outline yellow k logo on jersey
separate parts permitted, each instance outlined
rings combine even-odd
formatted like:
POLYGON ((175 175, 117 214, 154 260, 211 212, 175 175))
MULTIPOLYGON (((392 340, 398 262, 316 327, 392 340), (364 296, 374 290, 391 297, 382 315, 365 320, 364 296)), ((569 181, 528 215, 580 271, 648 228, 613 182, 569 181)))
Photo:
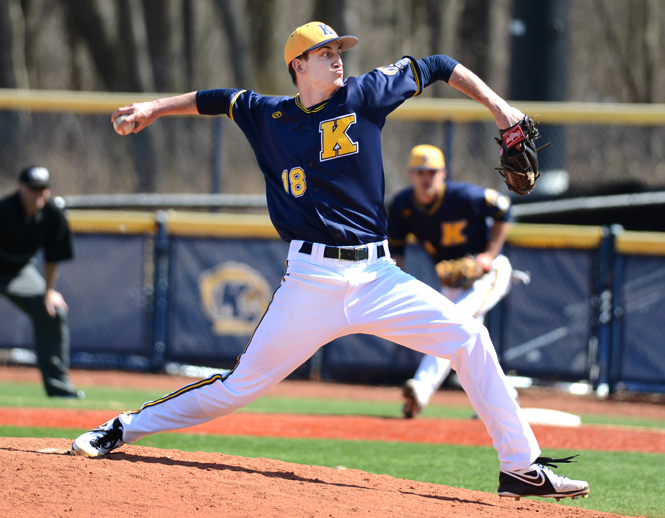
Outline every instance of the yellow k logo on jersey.
POLYGON ((464 235, 464 231, 467 225, 467 220, 461 220, 459 221, 442 223, 442 236, 441 245, 447 247, 460 245, 467 242, 467 237, 464 235))
POLYGON ((336 118, 324 121, 320 123, 321 144, 320 160, 323 161, 329 160, 352 154, 358 153, 358 143, 351 140, 347 133, 350 126, 356 123, 356 114, 354 113, 336 118))

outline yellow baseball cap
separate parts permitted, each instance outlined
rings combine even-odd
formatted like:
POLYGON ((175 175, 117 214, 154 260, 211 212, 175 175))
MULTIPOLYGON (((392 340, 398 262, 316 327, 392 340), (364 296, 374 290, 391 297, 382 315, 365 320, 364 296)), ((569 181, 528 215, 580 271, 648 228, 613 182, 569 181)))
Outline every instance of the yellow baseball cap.
POLYGON ((356 45, 358 41, 357 37, 348 35, 340 37, 331 27, 321 22, 314 21, 306 24, 297 28, 288 38, 285 47, 285 61, 288 68, 292 60, 303 53, 308 52, 331 42, 340 40, 342 51, 347 50, 356 45))
POLYGON ((445 161, 442 151, 437 147, 429 145, 420 145, 413 148, 410 154, 408 166, 408 170, 437 170, 445 167, 445 161))

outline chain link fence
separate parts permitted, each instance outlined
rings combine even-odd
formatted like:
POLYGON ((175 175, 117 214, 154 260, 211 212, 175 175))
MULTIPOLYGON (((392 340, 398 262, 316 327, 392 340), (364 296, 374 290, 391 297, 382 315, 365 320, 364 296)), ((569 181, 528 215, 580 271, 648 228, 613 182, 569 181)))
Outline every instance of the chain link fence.
MULTIPOLYGON (((163 118, 137 135, 119 136, 112 129, 110 113, 125 101, 110 99, 79 111, 75 100, 63 108, 56 98, 51 103, 48 92, 34 94, 30 101, 16 108, 14 99, 0 94, 0 196, 15 190, 18 171, 27 164, 42 164, 52 172, 54 196, 135 193, 195 193, 264 194, 265 184, 251 148, 236 125, 225 117, 184 116, 163 118)), ((539 155, 544 175, 533 194, 552 198, 664 189, 665 185, 665 108, 659 105, 635 107, 635 114, 628 105, 583 105, 577 112, 540 102, 538 107, 524 111, 538 119, 538 110, 542 111, 541 123, 542 143, 549 141, 553 144, 539 155), (560 125, 566 117, 565 109, 573 123, 560 125)), ((498 164, 497 127, 478 103, 424 99, 432 109, 423 110, 417 99, 406 102, 388 121, 383 131, 383 159, 386 176, 386 200, 408 184, 406 165, 410 148, 421 143, 435 144, 445 152, 450 179, 472 182, 506 192, 500 176, 494 169, 498 164)))

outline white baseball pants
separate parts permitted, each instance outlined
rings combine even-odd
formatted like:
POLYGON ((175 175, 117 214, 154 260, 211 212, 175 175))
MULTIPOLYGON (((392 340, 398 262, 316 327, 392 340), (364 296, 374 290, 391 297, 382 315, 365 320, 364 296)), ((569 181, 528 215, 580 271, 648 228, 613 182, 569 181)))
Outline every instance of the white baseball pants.
POLYGON ((217 375, 185 387, 156 401, 147 403, 138 411, 121 414, 125 442, 132 443, 150 434, 193 426, 228 414, 256 399, 281 381, 325 344, 336 338, 353 333, 373 334, 425 353, 450 359, 474 408, 485 424, 499 455, 502 470, 526 469, 541 452, 528 423, 508 391, 505 378, 486 329, 439 293, 396 267, 388 254, 387 242, 368 245, 369 255, 367 260, 352 262, 323 258, 324 245, 314 244, 311 254, 298 253, 303 241, 292 241, 290 247, 285 276, 236 367, 225 376, 217 375), (377 246, 385 247, 386 257, 377 258, 377 246))
MULTIPOLYGON (((440 292, 457 306, 463 313, 473 316, 479 323, 483 324, 485 315, 503 298, 507 295, 511 287, 511 281, 512 267, 508 258, 503 255, 498 255, 492 263, 490 271, 477 280, 470 288, 460 288, 442 287, 440 292)), ((431 397, 440 387, 451 371, 451 363, 449 359, 428 355, 424 355, 414 376, 416 395, 421 406, 425 406, 431 397)), ((515 399, 517 395, 514 388, 510 387, 511 394, 515 399)))

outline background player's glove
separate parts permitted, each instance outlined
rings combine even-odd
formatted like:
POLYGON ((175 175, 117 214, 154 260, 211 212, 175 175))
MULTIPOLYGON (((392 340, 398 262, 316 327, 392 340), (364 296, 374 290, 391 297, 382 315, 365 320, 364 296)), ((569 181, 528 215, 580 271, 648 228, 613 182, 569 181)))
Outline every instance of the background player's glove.
POLYGON ((450 260, 444 260, 436 264, 435 268, 440 281, 443 286, 459 288, 468 288, 485 273, 483 268, 477 262, 474 256, 469 255, 458 259, 450 260))
POLYGON ((537 180, 540 176, 537 153, 551 144, 549 143, 537 148, 534 142, 541 137, 536 127, 538 123, 531 120, 527 114, 522 120, 506 130, 500 130, 501 138, 495 139, 501 147, 500 154, 500 168, 498 168, 509 190, 522 196, 530 193, 533 189, 537 180))

